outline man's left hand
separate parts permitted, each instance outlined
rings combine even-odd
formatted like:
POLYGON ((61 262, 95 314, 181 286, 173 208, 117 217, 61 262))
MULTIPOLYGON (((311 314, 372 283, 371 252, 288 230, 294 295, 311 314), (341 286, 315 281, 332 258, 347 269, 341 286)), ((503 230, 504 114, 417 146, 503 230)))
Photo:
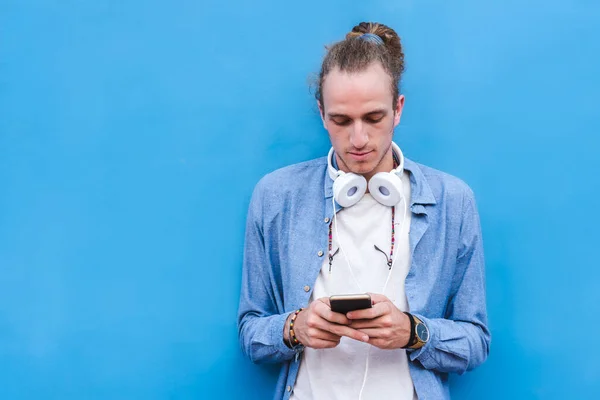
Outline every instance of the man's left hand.
POLYGON ((347 318, 352 320, 350 327, 368 335, 370 340, 367 342, 381 349, 398 349, 406 346, 410 338, 411 325, 409 317, 400 310, 384 295, 370 293, 373 304, 372 308, 353 311, 346 314, 347 318))

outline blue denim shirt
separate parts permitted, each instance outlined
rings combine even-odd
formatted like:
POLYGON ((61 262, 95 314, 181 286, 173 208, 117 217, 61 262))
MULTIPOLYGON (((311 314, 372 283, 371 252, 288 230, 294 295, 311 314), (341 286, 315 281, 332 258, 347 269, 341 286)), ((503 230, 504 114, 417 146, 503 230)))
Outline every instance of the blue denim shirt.
MULTIPOLYGON (((487 325, 483 247, 478 213, 472 191, 464 182, 452 176, 405 159, 405 169, 410 173, 411 197, 409 205, 412 216, 409 236, 411 265, 404 284, 410 311, 425 323, 430 333, 430 340, 419 350, 409 350, 409 367, 418 399, 449 399, 448 373, 463 373, 483 363, 489 354, 490 334, 487 325)), ((291 312, 307 305, 327 251, 329 222, 333 216, 332 193, 333 182, 327 173, 327 161, 324 157, 277 170, 267 175, 257 184, 250 203, 246 228, 241 294, 238 317, 239 338, 244 352, 254 363, 281 363, 281 369, 275 392, 274 399, 288 399, 293 389, 303 354, 287 347, 283 340, 284 323, 291 312)))

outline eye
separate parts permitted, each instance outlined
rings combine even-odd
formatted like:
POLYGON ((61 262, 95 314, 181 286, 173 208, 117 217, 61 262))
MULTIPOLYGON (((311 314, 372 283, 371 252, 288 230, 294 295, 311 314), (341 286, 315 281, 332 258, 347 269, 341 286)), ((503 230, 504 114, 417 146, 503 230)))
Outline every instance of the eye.
POLYGON ((372 123, 374 124, 379 122, 382 121, 383 117, 378 117, 380 118, 367 118, 367 122, 372 123))
POLYGON ((374 113, 366 116, 365 121, 369 123, 375 124, 383 120, 383 119, 385 115, 382 113, 374 113))
POLYGON ((350 124, 351 122, 351 120, 347 118, 341 117, 334 117, 336 118, 332 118, 332 120, 336 125, 341 126, 346 126, 350 124))

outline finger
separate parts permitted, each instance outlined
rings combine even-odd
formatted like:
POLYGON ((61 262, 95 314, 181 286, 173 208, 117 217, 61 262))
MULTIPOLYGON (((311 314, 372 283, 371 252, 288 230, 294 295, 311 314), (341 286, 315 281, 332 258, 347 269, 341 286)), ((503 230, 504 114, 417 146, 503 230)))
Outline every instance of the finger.
POLYGON ((339 343, 339 341, 330 341, 318 339, 315 339, 304 345, 308 347, 316 349, 320 349, 335 348, 339 343))
POLYGON ((345 336, 351 338, 355 340, 364 342, 368 342, 369 338, 367 334, 361 332, 355 329, 353 329, 347 326, 334 324, 330 324, 325 329, 334 334, 340 336, 345 336))
POLYGON ((326 340, 329 341, 339 342, 341 338, 341 336, 335 334, 328 331, 315 328, 310 328, 307 332, 308 336, 312 339, 326 340))
POLYGON ((375 338, 370 340, 369 339, 369 344, 381 349, 387 349, 391 348, 388 340, 375 338))
POLYGON ((329 298, 326 303, 320 300, 320 304, 316 305, 315 308, 316 313, 322 318, 330 322, 343 325, 349 325, 351 321, 343 314, 334 312, 331 309, 329 305, 329 298))
POLYGON ((320 304, 311 305, 310 309, 302 320, 297 322, 296 330, 300 332, 305 338, 315 336, 322 339, 326 339, 339 340, 341 335, 336 335, 330 328, 331 325, 342 326, 342 325, 333 324, 322 317, 321 317, 319 309, 322 308, 327 308, 322 302, 315 302, 320 304), (323 336, 319 336, 319 332, 325 332, 329 335, 335 335, 335 337, 329 336, 330 337, 323 336))
POLYGON ((373 329, 377 328, 381 328, 390 327, 389 318, 386 316, 383 316, 372 319, 352 320, 352 323, 350 325, 351 328, 361 330, 369 328, 373 329))
POLYGON ((335 324, 337 323, 332 323, 321 317, 315 312, 307 319, 307 324, 309 328, 315 328, 324 331, 326 331, 338 336, 347 336, 352 338, 356 340, 364 341, 368 341, 368 336, 360 333, 357 330, 349 328, 345 325, 335 324))
POLYGON ((373 319, 384 315, 389 312, 390 308, 389 309, 388 303, 377 303, 373 307, 366 309, 353 311, 346 314, 347 318, 351 320, 366 319, 373 319))
POLYGON ((387 328, 368 328, 364 329, 360 329, 359 331, 369 336, 369 340, 376 339, 390 339, 392 334, 391 329, 387 328))
POLYGON ((295 333, 298 339, 301 343, 305 344, 309 343, 314 340, 324 340, 338 342, 342 338, 338 335, 336 335, 326 330, 320 329, 316 326, 327 324, 327 322, 323 320, 319 317, 315 315, 312 315, 307 318, 306 324, 300 325, 295 327, 295 333))

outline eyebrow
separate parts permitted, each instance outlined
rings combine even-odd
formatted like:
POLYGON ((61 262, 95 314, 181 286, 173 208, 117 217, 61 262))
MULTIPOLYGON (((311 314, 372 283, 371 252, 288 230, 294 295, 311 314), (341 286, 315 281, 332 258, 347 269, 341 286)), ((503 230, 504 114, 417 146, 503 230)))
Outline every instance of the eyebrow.
MULTIPOLYGON (((376 114, 381 114, 386 115, 387 111, 384 109, 377 109, 364 114, 363 117, 365 117, 372 116, 376 114)), ((345 114, 341 113, 328 113, 328 117, 331 118, 342 117, 349 118, 349 116, 345 114)))

